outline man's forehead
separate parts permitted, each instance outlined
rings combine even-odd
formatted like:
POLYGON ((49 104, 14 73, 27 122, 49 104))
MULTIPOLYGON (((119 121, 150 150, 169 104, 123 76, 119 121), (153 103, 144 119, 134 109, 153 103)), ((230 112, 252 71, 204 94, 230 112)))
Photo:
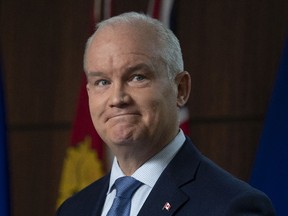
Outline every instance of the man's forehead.
POLYGON ((155 31, 152 27, 142 23, 139 23, 139 25, 126 23, 121 23, 117 24, 113 24, 105 26, 97 30, 94 35, 93 40, 109 40, 107 39, 114 40, 125 40, 125 39, 136 42, 137 43, 149 43, 149 44, 153 42, 155 46, 156 45, 157 37, 158 37, 156 32, 155 31))
POLYGON ((109 31, 104 31, 103 31, 96 34, 88 48, 88 56, 93 55, 92 56, 101 58, 114 57, 115 59, 119 57, 120 58, 130 57, 131 58, 155 58, 159 55, 160 47, 156 45, 155 41, 148 38, 146 39, 145 35, 139 35, 139 33, 133 35, 133 33, 129 34, 129 32, 119 32, 119 34, 109 31))
POLYGON ((132 27, 126 24, 122 26, 106 26, 100 29, 98 29, 92 40, 90 45, 88 48, 86 58, 88 64, 96 65, 109 63, 111 66, 116 63, 118 64, 124 64, 126 60, 132 62, 135 61, 139 61, 148 62, 150 65, 155 64, 155 60, 159 60, 161 50, 156 44, 152 37, 146 33, 141 34, 138 30, 139 28, 132 27))
POLYGON ((116 68, 115 70, 107 71, 104 69, 99 68, 99 70, 94 70, 88 71, 87 75, 90 76, 101 76, 107 73, 108 72, 112 72, 112 73, 117 71, 120 72, 130 73, 136 71, 142 70, 143 71, 151 71, 152 73, 153 69, 152 71, 153 66, 149 64, 138 62, 139 63, 135 62, 133 64, 129 64, 125 65, 124 66, 120 68, 116 68))
POLYGON ((97 70, 101 68, 109 70, 116 69, 126 70, 126 68, 139 68, 140 66, 143 68, 154 68, 157 63, 156 58, 150 55, 147 55, 143 53, 137 52, 133 53, 132 51, 131 53, 127 52, 128 53, 123 53, 119 54, 111 53, 111 55, 100 55, 94 56, 90 55, 87 59, 87 69, 89 70, 93 69, 93 70, 97 69, 97 70))

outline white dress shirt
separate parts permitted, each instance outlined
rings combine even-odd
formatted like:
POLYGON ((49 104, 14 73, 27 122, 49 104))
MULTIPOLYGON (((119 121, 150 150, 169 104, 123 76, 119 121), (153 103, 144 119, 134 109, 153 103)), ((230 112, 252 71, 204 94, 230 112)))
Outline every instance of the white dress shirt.
MULTIPOLYGON (((131 207, 130 216, 136 216, 147 198, 153 187, 162 173, 166 167, 176 154, 181 147, 185 141, 185 136, 181 128, 176 137, 164 148, 158 153, 146 162, 134 172, 131 176, 144 184, 134 193, 131 202, 131 207)), ((117 159, 118 158, 114 158, 111 173, 109 186, 106 197, 101 216, 106 216, 108 212, 111 207, 116 194, 116 189, 111 189, 116 179, 120 177, 125 176, 118 164, 117 159)))

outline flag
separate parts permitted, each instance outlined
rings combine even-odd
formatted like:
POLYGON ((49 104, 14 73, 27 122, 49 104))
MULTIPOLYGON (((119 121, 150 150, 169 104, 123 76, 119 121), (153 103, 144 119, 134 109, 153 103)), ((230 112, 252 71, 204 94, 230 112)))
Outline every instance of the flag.
POLYGON ((278 216, 288 216, 288 139, 288 39, 284 48, 273 92, 267 114, 262 135, 259 146, 250 182, 254 186, 267 194, 271 199, 278 216))
POLYGON ((170 28, 176 35, 175 16, 175 1, 173 0, 150 0, 148 5, 148 9, 147 13, 152 17, 159 20, 160 21, 167 27, 170 28))
POLYGON ((7 158, 8 151, 7 153, 6 133, 5 116, 4 99, 2 75, 2 71, 1 64, 0 62, 0 215, 3 216, 8 216, 9 214, 9 197, 8 176, 8 164, 7 158))
MULTIPOLYGON (((176 36, 176 32, 177 28, 176 27, 175 21, 176 15, 175 3, 177 3, 173 0, 150 0, 148 6, 147 14, 152 17, 162 22, 166 27, 171 29, 176 36)), ((179 115, 180 127, 183 130, 184 134, 189 135, 189 112, 188 108, 185 106, 180 109, 179 115)))
MULTIPOLYGON (((80 93, 76 115, 73 125, 71 141, 68 147, 64 161, 62 174, 60 182, 59 197, 58 195, 57 206, 61 205, 62 202, 91 183, 104 175, 105 169, 105 155, 103 142, 97 133, 93 125, 90 115, 88 101, 88 97, 86 89, 86 78, 83 71, 80 93)), ((101 0, 96 0, 94 3, 93 19, 91 26, 91 31, 93 31, 96 22, 95 20, 100 18, 101 0)))

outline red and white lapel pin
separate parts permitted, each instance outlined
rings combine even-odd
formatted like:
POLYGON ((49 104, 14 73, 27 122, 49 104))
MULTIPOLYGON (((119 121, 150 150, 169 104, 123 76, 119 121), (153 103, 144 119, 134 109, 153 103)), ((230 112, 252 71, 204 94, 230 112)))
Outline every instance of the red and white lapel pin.
POLYGON ((162 210, 164 210, 169 211, 171 208, 172 207, 170 203, 168 202, 166 202, 163 207, 162 210))

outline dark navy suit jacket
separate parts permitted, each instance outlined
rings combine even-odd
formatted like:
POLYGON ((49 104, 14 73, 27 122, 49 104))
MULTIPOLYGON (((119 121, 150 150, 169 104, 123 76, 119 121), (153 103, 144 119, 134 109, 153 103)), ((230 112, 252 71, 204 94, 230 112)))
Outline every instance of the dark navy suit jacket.
MULTIPOLYGON (((200 153, 191 142, 189 137, 179 151, 163 172, 148 197, 141 209, 138 216, 170 216, 174 215, 181 216, 238 216, 275 215, 273 208, 269 199, 261 192, 253 188, 246 183, 237 179, 219 167, 200 153), (170 208, 163 208, 166 203, 169 203, 170 208)), ((72 197, 65 201, 63 205, 58 209, 57 216, 100 216, 105 200, 108 188, 110 175, 108 175, 95 182, 72 197)))

